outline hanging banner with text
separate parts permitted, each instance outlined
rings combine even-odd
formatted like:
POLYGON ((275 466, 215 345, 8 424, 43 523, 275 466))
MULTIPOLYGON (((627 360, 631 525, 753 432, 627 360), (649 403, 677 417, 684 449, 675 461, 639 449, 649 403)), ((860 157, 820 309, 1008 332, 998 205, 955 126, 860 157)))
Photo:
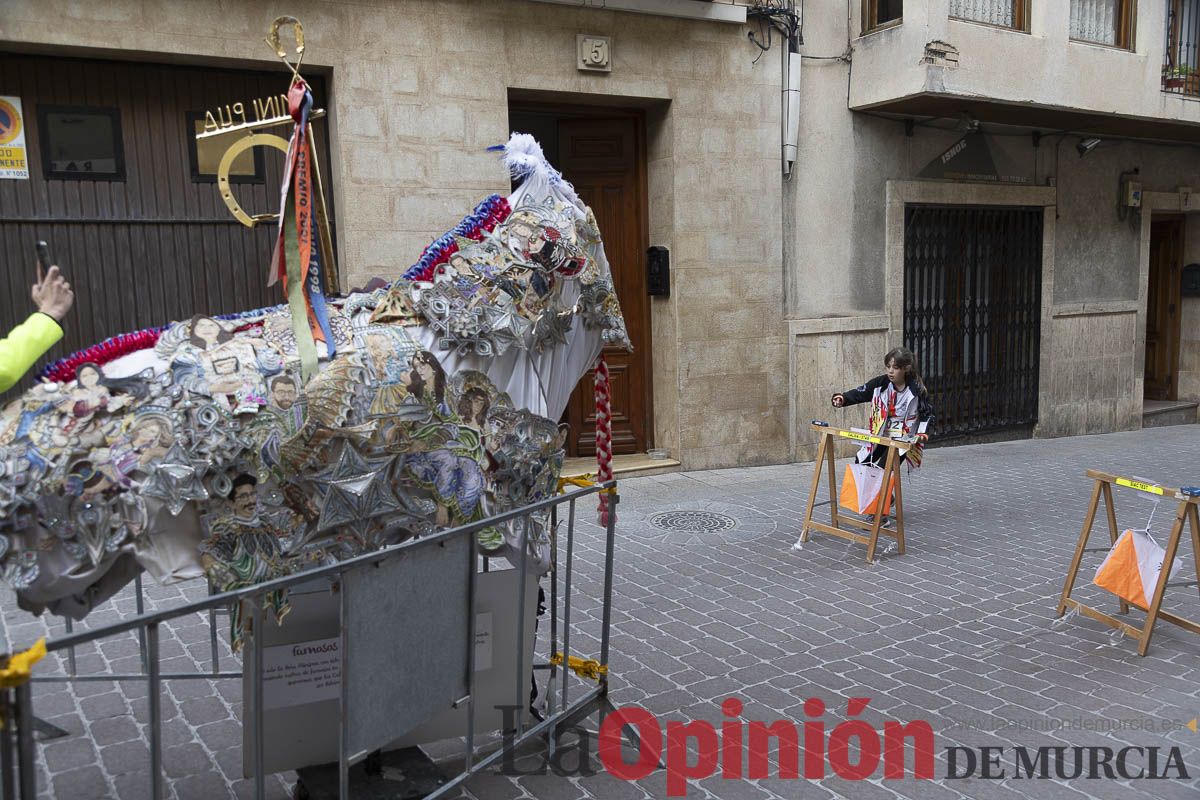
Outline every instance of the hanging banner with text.
POLYGON ((0 96, 0 179, 28 179, 29 175, 22 106, 20 98, 15 96, 0 96))

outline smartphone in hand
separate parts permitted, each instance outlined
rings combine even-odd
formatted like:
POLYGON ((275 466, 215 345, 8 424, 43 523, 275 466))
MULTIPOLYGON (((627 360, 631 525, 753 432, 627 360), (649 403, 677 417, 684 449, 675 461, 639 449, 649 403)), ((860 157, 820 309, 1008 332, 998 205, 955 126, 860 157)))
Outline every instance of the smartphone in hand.
POLYGON ((37 278, 39 283, 43 280, 44 274, 49 270, 51 263, 48 244, 43 240, 36 241, 36 251, 39 265, 37 278))

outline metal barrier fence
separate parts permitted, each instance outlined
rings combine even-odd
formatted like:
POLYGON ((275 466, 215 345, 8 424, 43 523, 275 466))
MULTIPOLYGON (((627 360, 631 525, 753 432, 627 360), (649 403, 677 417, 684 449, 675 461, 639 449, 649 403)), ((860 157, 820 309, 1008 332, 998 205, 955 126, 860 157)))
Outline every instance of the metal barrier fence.
MULTIPOLYGON (((348 615, 346 582, 401 555, 467 538, 467 569, 466 695, 452 704, 454 708, 465 707, 467 720, 465 763, 459 774, 426 796, 426 800, 445 797, 469 779, 536 737, 546 735, 551 758, 561 729, 607 704, 609 651, 617 495, 614 481, 575 490, 493 517, 342 561, 242 589, 218 594, 168 610, 144 614, 140 582, 137 588, 138 616, 91 630, 72 631, 45 644, 48 653, 66 653, 69 674, 34 676, 29 683, 0 690, 0 796, 5 800, 33 800, 37 797, 32 682, 146 681, 148 686, 148 742, 152 799, 164 797, 161 693, 166 680, 243 678, 243 672, 219 672, 215 614, 237 603, 249 604, 251 625, 246 639, 253 640, 264 628, 265 595, 322 579, 340 589, 341 653, 338 728, 339 733, 338 782, 341 800, 350 798, 349 770, 354 759, 348 750, 347 664, 354 652, 345 646, 348 615), (520 576, 528 575, 527 522, 533 515, 549 511, 551 531, 550 614, 549 648, 551 657, 531 665, 534 671, 549 671, 546 718, 526 727, 524 713, 516 714, 516 731, 506 731, 502 748, 480 758, 476 752, 475 596, 480 559, 485 573, 490 559, 479 554, 476 533, 505 522, 519 521, 521 550, 514 566, 520 576), (572 702, 569 697, 570 651, 577 501, 601 493, 609 494, 611 510, 606 526, 597 685, 572 702), (212 672, 161 672, 159 647, 161 626, 177 618, 202 612, 209 614, 213 660, 212 672), (141 645, 143 672, 132 674, 78 674, 75 663, 76 647, 136 631, 141 645), (567 506, 565 558, 560 565, 560 506, 567 506), (563 577, 561 621, 558 613, 560 571, 563 577)), ((254 645, 248 666, 254 684, 249 704, 242 700, 243 739, 252 737, 254 797, 264 798, 266 773, 264 768, 263 647, 254 645)), ((513 705, 523 710, 528 703, 530 686, 526 678, 522 635, 526 624, 525 581, 517 580, 516 673, 513 705)))

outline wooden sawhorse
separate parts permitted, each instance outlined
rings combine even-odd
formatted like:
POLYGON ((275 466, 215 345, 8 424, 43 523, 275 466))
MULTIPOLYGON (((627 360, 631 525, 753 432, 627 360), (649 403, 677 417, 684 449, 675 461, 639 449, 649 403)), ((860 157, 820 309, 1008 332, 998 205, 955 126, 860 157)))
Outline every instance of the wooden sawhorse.
POLYGON ((1089 506, 1057 609, 1056 617, 1061 617, 1068 608, 1077 610, 1081 613, 1138 640, 1138 655, 1145 656, 1148 650, 1155 623, 1160 619, 1200 634, 1200 624, 1160 609, 1167 586, 1200 585, 1200 517, 1197 510, 1200 505, 1200 494, 1150 483, 1090 469, 1086 474, 1095 481, 1089 506), (1084 552, 1108 552, 1119 537, 1111 488, 1113 484, 1146 493, 1179 501, 1174 522, 1168 538, 1163 565, 1149 607, 1121 600, 1120 612, 1127 613, 1131 605, 1147 613, 1145 623, 1139 628, 1084 604, 1071 597, 1084 552), (1185 522, 1189 525, 1197 577, 1197 581, 1169 584, 1170 565, 1174 563, 1185 522), (1110 537, 1110 547, 1090 548, 1086 547, 1102 495, 1105 503, 1110 537))
POLYGON ((873 563, 880 533, 894 538, 897 543, 897 554, 905 554, 903 507, 900 472, 900 455, 912 447, 914 443, 830 426, 814 422, 809 426, 821 435, 804 522, 799 541, 807 543, 810 529, 867 545, 866 562, 873 563), (880 495, 873 520, 869 523, 849 516, 839 517, 838 506, 834 437, 845 438, 873 444, 887 449, 880 495), (812 519, 822 472, 822 460, 827 463, 830 503, 831 525, 812 519), (886 492, 894 480, 893 504, 895 511, 896 527, 894 531, 883 527, 886 492), (840 526, 844 523, 866 531, 867 535, 847 530, 840 526))

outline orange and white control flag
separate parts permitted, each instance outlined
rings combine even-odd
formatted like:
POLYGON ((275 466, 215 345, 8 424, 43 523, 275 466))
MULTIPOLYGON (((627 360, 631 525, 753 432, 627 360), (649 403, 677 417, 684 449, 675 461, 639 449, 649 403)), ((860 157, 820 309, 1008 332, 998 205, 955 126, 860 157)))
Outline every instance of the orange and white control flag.
MULTIPOLYGON (((884 471, 882 468, 867 464, 847 464, 839 496, 839 506, 855 513, 872 515, 877 512, 884 471)), ((884 502, 883 514, 888 514, 895 481, 894 475, 890 481, 884 502)))
MULTIPOLYGON (((1161 571, 1165 552, 1146 531, 1125 530, 1113 546, 1096 572, 1094 583, 1133 604, 1146 608, 1150 606, 1161 571)), ((1177 557, 1172 564, 1169 577, 1183 565, 1177 557)))

